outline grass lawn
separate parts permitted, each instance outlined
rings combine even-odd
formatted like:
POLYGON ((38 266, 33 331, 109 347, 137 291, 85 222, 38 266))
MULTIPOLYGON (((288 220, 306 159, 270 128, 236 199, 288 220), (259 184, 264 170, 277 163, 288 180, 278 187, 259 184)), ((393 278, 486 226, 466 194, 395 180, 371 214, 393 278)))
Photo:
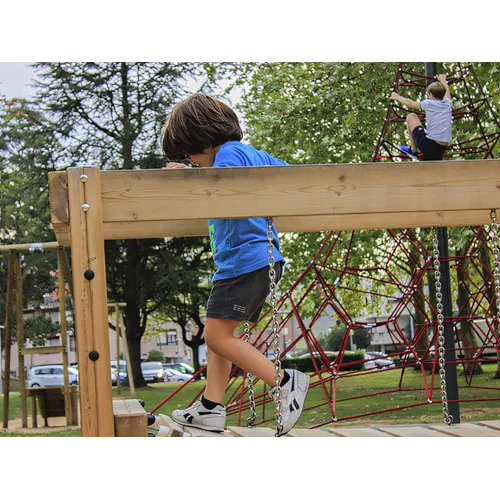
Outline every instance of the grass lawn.
MULTIPOLYGON (((425 391, 401 391, 380 395, 346 400, 337 402, 337 416, 339 421, 328 426, 352 425, 361 426, 372 425, 425 424, 444 422, 440 397, 439 380, 435 379, 433 398, 436 403, 361 417, 350 419, 348 417, 390 408, 402 407, 426 401, 425 391)), ((343 375, 338 381, 337 396, 339 400, 384 391, 396 389, 399 380, 400 370, 394 370, 351 377, 343 375)), ((146 411, 150 411, 182 384, 180 383, 163 383, 150 385, 137 390, 134 396, 125 388, 119 396, 117 389, 113 387, 113 398, 133 399, 144 399, 146 411)), ((326 401, 321 386, 311 388, 306 401, 306 409, 299 420, 298 427, 307 428, 326 421, 332 417, 329 408, 325 405, 309 409, 326 401)), ((476 386, 490 387, 498 390, 468 388, 459 388, 460 399, 496 398, 500 397, 500 381, 493 378, 496 366, 492 364, 483 366, 485 373, 474 377, 473 382, 476 386)), ((500 401, 460 402, 460 413, 462 422, 500 419, 500 401)), ((185 407, 203 387, 204 381, 191 383, 155 412, 169 415, 173 409, 185 407)), ((49 433, 25 434, 0 430, 0 436, 33 436, 58 437, 80 436, 80 431, 72 429, 58 430, 49 433)), ((406 371, 404 378, 403 388, 423 388, 421 372, 406 371)), ((19 393, 10 395, 10 419, 21 418, 19 393)), ((263 410, 266 418, 274 418, 272 404, 257 407, 257 420, 262 419, 263 410)), ((237 415, 230 415, 227 420, 227 425, 237 425, 237 415)), ((256 386, 256 395, 263 391, 262 382, 256 386)), ((0 415, 3 415, 3 396, 0 396, 0 415)), ((459 374, 459 386, 465 385, 464 377, 459 374)), ((274 427, 273 420, 262 425, 274 427)), ((249 412, 243 413, 242 426, 249 412)), ((28 415, 30 415, 30 403, 28 399, 28 415)))

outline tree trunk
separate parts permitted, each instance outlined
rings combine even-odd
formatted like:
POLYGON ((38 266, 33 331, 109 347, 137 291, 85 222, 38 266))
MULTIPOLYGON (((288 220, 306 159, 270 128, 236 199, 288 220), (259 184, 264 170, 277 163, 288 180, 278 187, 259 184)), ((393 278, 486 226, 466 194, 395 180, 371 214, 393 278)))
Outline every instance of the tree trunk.
MULTIPOLYGON (((470 316, 470 296, 465 282, 464 275, 460 273, 457 267, 457 280, 458 286, 457 305, 460 316, 470 316)), ((477 351, 476 347, 478 346, 476 335, 469 320, 462 320, 460 323, 460 330, 465 343, 469 348, 464 349, 464 353, 465 359, 471 359, 477 351)), ((483 372, 480 363, 463 362, 464 371, 464 375, 469 376, 473 374, 479 374, 483 372)), ((460 265, 466 274, 470 276, 470 261, 467 259, 462 259, 460 265)), ((464 255, 464 250, 458 250, 456 255, 460 256, 464 255)))
POLYGON ((205 343, 204 336, 203 338, 204 325, 199 321, 195 320, 198 327, 198 331, 197 335, 192 335, 190 340, 187 336, 186 324, 181 324, 183 338, 184 344, 191 348, 192 352, 193 366, 196 372, 200 369, 199 354, 199 347, 205 343))
POLYGON ((137 240, 126 240, 127 256, 127 273, 125 285, 125 297, 126 305, 124 313, 124 320, 126 323, 127 333, 127 337, 134 383, 136 387, 142 387, 147 385, 144 379, 140 368, 141 358, 141 343, 143 331, 141 327, 141 317, 139 305, 138 288, 138 271, 137 267, 138 257, 137 240))

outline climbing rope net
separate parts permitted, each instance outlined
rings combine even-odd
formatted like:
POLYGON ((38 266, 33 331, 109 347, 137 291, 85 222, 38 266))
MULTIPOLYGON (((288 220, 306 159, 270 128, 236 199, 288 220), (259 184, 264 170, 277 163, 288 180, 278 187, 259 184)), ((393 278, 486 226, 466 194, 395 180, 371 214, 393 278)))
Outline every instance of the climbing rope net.
MULTIPOLYGON (((443 410, 445 422, 452 423, 447 407, 450 402, 476 403, 486 405, 500 400, 500 384, 476 383, 486 367, 495 367, 500 358, 500 263, 496 214, 493 210, 491 226, 463 228, 451 246, 454 256, 439 256, 436 237, 432 229, 405 229, 370 232, 374 251, 367 257, 362 240, 366 231, 329 232, 310 263, 288 290, 272 300, 271 306, 254 325, 246 325, 240 337, 264 353, 273 352, 286 365, 288 356, 300 347, 307 350, 309 360, 295 361, 309 364, 311 378, 310 393, 315 392, 304 412, 313 414, 309 428, 321 427, 332 423, 394 412, 403 412, 434 403, 429 413, 443 410), (447 398, 444 371, 444 324, 451 324, 455 335, 454 362, 460 370, 457 401, 447 398), (443 262, 449 263, 454 291, 454 314, 450 317, 443 316, 439 265, 443 262), (380 345, 384 348, 366 360, 362 353, 352 351, 353 334, 358 330, 369 331, 372 345, 380 345), (321 335, 330 326, 344 327, 338 350, 327 353, 322 346, 321 335), (387 388, 386 379, 389 373, 393 374, 394 387, 387 388), (314 307, 313 313, 304 305, 312 303, 314 307)), ((459 102, 453 112, 455 133, 462 139, 449 145, 445 158, 493 158, 492 151, 500 136, 500 129, 487 133, 480 116, 482 111, 492 112, 471 65, 459 65, 455 73, 447 76, 453 92, 461 84, 469 102, 459 102), (466 125, 463 135, 456 130, 456 120, 463 120, 466 125)), ((231 373, 225 402, 228 417, 237 425, 258 425, 277 421, 279 434, 279 415, 275 414, 276 401, 268 394, 269 387, 234 365, 231 373)), ((404 141, 405 110, 390 102, 372 161, 402 161, 407 158, 396 145, 404 141)), ((427 76, 405 71, 401 62, 398 68, 393 90, 397 91, 402 87, 426 87, 427 76)), ((150 412, 155 413, 166 403, 177 397, 180 405, 186 405, 184 390, 188 385, 186 381, 150 412)), ((202 386, 189 405, 205 392, 202 386)), ((204 366, 195 376, 204 372, 204 366)))

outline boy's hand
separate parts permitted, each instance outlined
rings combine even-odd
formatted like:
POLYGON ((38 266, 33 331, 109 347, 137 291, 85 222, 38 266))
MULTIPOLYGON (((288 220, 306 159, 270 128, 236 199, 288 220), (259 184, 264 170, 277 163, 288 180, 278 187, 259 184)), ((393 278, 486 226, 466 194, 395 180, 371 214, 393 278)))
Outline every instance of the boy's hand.
POLYGON ((164 169, 172 169, 189 168, 193 168, 190 166, 185 164, 174 162, 170 162, 164 167, 161 168, 164 169))
POLYGON ((437 78, 442 84, 446 83, 446 76, 448 75, 444 74, 439 74, 438 76, 437 74, 437 78))
POLYGON ((393 100, 398 100, 399 96, 400 97, 396 92, 392 92, 391 95, 390 99, 393 100))

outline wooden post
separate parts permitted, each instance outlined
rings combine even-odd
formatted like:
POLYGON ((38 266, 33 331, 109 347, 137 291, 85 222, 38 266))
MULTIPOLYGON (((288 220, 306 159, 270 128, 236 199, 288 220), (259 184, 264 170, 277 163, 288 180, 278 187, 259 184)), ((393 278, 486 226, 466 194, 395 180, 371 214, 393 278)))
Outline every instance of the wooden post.
POLYGON ((65 301, 66 296, 65 289, 65 282, 62 261, 64 250, 61 246, 57 248, 58 270, 58 282, 59 286, 58 290, 59 308, 60 321, 61 343, 63 350, 62 354, 63 362, 64 384, 64 392, 65 410, 67 425, 69 426, 73 420, 72 411, 72 407, 70 399, 70 390, 68 366, 69 368, 68 357, 67 332, 65 301))
POLYGON ((5 331, 5 348, 3 389, 4 400, 3 417, 3 428, 8 429, 9 407, 10 375, 11 352, 13 313, 12 307, 13 299, 14 279, 15 251, 10 251, 8 259, 8 276, 7 291, 6 308, 5 331))
POLYGON ((123 325, 123 330, 122 337, 124 350, 125 354, 127 369, 129 384, 130 391, 132 395, 135 395, 135 386, 132 373, 131 362, 129 354, 128 345, 127 332, 123 316, 121 309, 119 309, 119 312, 121 320, 121 325, 123 325))
POLYGON ((120 358, 120 321, 119 308, 118 304, 115 304, 115 316, 116 338, 116 357, 117 379, 117 386, 118 394, 121 394, 120 369, 120 362, 119 364, 120 358))
POLYGON ((73 276, 73 294, 78 352, 81 423, 82 436, 114 436, 114 419, 112 407, 112 391, 110 373, 110 363, 106 277, 100 182, 100 171, 95 168, 69 168, 67 172, 73 276))
POLYGON ((26 383, 25 375, 24 358, 24 349, 25 339, 24 335, 23 314, 22 281, 21 257, 18 252, 15 253, 16 295, 16 332, 18 351, 18 374, 20 391, 22 427, 28 428, 27 419, 26 383))

